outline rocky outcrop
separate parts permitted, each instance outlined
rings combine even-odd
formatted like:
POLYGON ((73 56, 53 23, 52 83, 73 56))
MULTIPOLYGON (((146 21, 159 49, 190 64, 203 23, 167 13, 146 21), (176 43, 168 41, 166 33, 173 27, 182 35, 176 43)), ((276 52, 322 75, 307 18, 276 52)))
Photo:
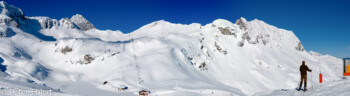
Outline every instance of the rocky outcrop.
POLYGON ((91 29, 95 29, 96 27, 88 21, 81 15, 79 14, 75 14, 77 15, 72 16, 70 20, 80 29, 86 31, 91 29))
POLYGON ((295 50, 304 51, 305 51, 305 50, 302 44, 301 43, 300 41, 295 48, 297 49, 295 50))
POLYGON ((235 24, 237 24, 241 30, 245 30, 248 29, 247 26, 246 22, 247 24, 247 20, 244 18, 242 17, 236 21, 235 24))
POLYGON ((19 18, 23 19, 24 18, 24 14, 23 14, 22 10, 12 5, 10 5, 3 1, 0 1, 0 5, 1 15, 4 15, 9 17, 10 18, 19 18))
POLYGON ((63 18, 60 20, 59 21, 55 19, 53 19, 46 17, 31 17, 34 19, 38 20, 40 24, 43 29, 51 29, 53 27, 61 27, 71 29, 76 29, 74 28, 84 31, 86 31, 91 29, 95 29, 96 27, 84 18, 82 15, 78 14, 76 16, 75 14, 72 18, 68 19, 70 18, 63 18))
POLYGON ((13 26, 17 27, 20 25, 18 24, 24 23, 24 19, 25 19, 23 12, 18 8, 12 5, 10 5, 3 1, 0 1, 0 12, 1 10, 0 17, 0 24, 3 24, 9 26, 13 26))
POLYGON ((219 31, 223 34, 226 35, 234 35, 235 37, 238 36, 234 33, 234 29, 231 29, 227 27, 223 28, 224 27, 218 27, 219 31))

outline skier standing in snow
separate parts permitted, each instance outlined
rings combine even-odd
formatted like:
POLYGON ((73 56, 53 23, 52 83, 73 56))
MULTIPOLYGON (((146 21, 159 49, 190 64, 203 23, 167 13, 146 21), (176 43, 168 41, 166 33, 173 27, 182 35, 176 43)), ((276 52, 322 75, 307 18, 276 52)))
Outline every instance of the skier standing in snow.
POLYGON ((306 89, 307 87, 307 71, 311 72, 313 70, 311 70, 305 65, 305 61, 302 61, 302 65, 300 67, 301 81, 299 86, 299 90, 301 90, 302 83, 304 82, 304 91, 308 90, 306 89))

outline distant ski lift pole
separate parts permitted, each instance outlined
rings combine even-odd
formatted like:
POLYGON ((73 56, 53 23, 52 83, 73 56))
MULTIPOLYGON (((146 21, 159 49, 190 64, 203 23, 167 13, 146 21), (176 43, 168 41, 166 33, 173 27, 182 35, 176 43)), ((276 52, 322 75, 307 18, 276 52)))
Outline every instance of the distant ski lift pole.
POLYGON ((350 76, 350 58, 343 58, 343 76, 350 76))

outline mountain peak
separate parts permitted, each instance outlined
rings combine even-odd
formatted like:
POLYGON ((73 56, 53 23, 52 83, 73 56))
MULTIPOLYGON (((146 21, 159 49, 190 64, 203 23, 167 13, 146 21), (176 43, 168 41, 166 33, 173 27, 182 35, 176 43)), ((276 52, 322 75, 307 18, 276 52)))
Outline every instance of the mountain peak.
POLYGON ((157 20, 159 21, 155 21, 145 25, 138 29, 138 30, 141 29, 150 28, 158 26, 162 26, 170 24, 173 24, 169 22, 164 20, 157 20))
POLYGON ((77 15, 72 16, 70 20, 75 24, 81 29, 85 31, 92 29, 93 29, 97 28, 87 20, 80 14, 75 14, 77 15))
POLYGON ((231 22, 227 20, 223 19, 217 19, 212 22, 212 23, 214 26, 221 27, 232 27, 234 24, 231 22))
POLYGON ((11 18, 16 18, 18 17, 23 18, 24 16, 24 15, 21 9, 18 8, 12 5, 5 3, 7 2, 1 1, 0 2, 0 8, 1 14, 11 18))
POLYGON ((74 18, 79 19, 83 19, 87 20, 80 14, 76 14, 72 16, 71 19, 74 18))
POLYGON ((6 2, 2 1, 0 1, 0 5, 3 6, 8 5, 6 2))
POLYGON ((241 30, 245 30, 248 29, 247 26, 247 20, 244 18, 242 17, 236 21, 235 24, 239 25, 239 27, 241 30))
POLYGON ((240 19, 237 19, 245 23, 248 21, 243 17, 240 17, 240 19))

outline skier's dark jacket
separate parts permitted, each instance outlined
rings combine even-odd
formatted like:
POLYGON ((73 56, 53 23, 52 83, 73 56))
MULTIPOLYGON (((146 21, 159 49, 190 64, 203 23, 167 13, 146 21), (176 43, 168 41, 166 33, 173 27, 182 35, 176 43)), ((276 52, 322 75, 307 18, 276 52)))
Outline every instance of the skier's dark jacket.
POLYGON ((303 63, 300 67, 300 72, 302 77, 303 76, 307 75, 307 72, 305 71, 310 71, 311 73, 311 70, 304 64, 303 63))

